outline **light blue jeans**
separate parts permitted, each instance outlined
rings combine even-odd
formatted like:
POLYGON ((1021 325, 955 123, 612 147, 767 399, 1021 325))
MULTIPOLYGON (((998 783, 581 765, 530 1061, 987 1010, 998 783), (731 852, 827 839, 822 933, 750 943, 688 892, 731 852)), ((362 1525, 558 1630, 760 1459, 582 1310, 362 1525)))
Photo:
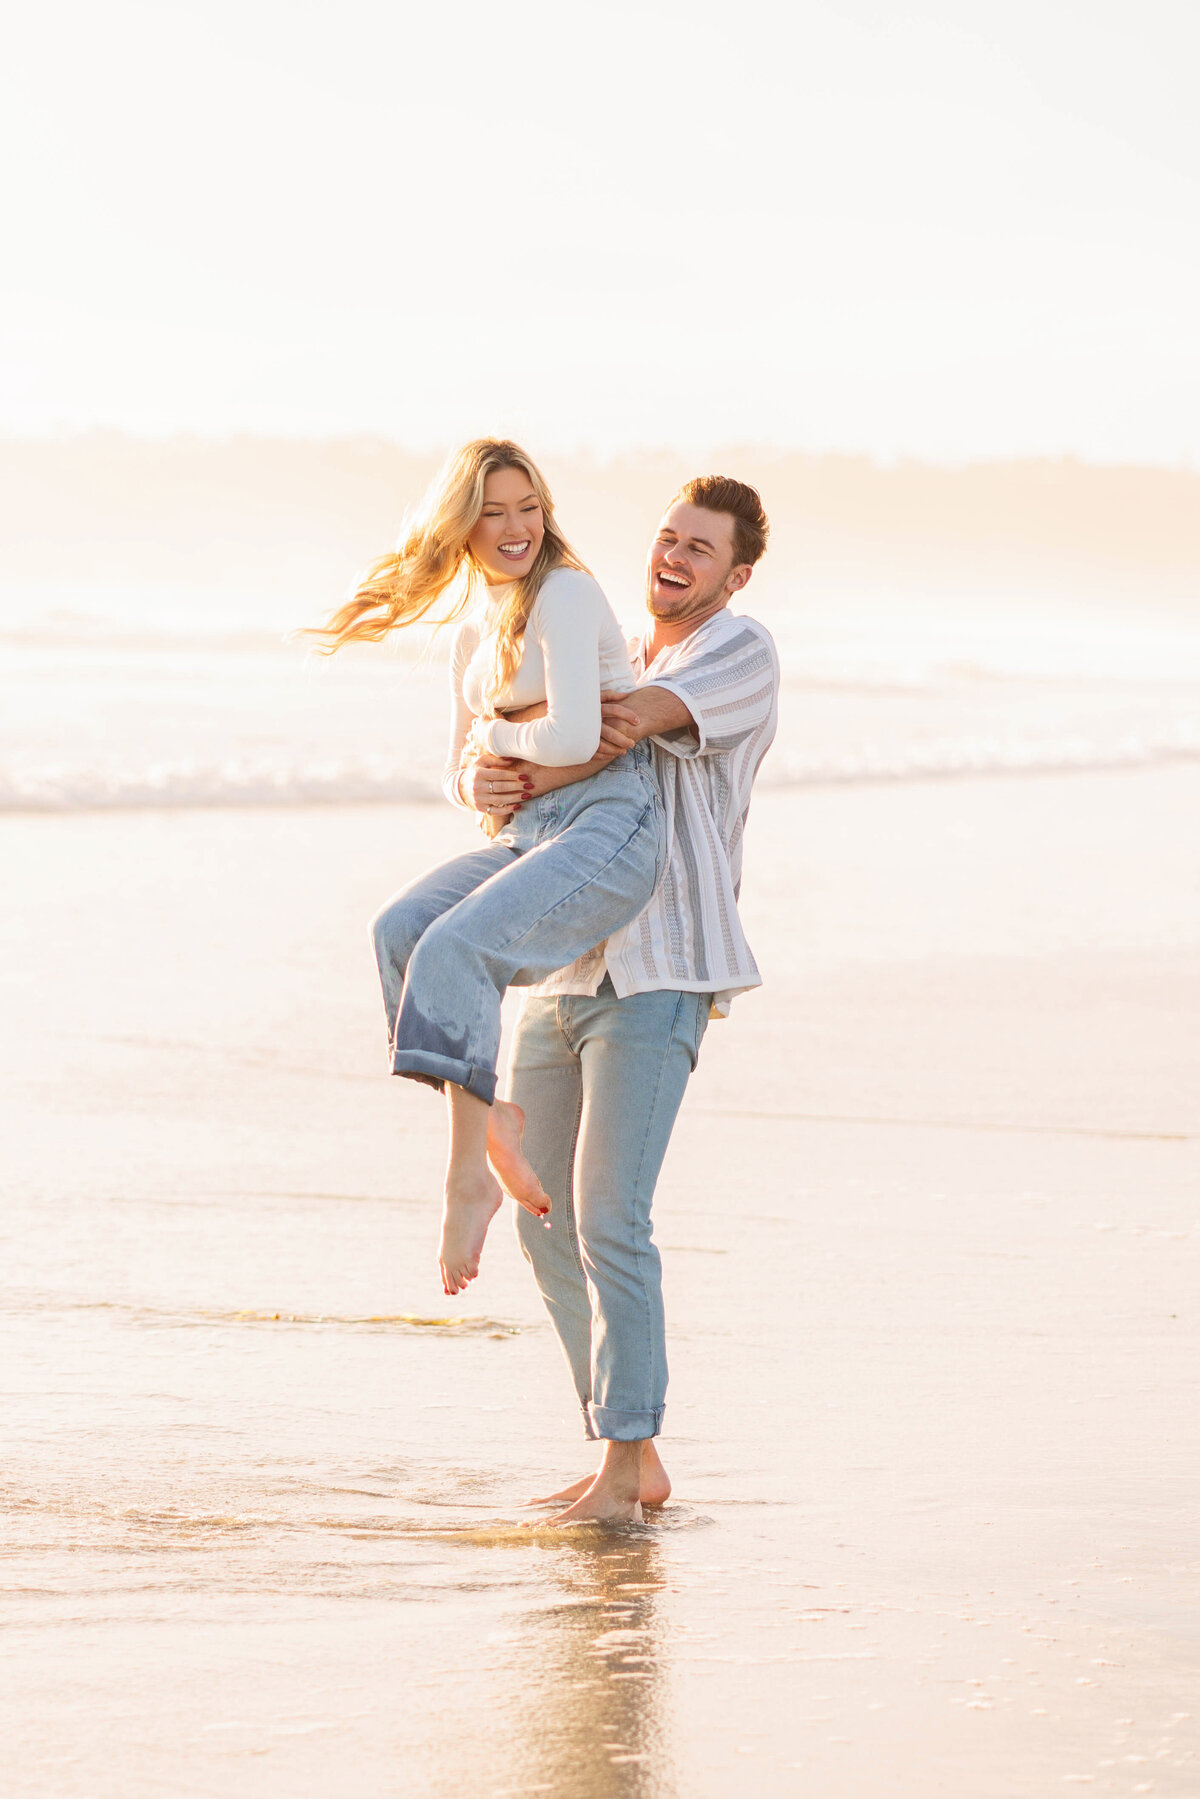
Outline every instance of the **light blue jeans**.
POLYGON ((651 1201, 686 1083, 696 1063, 713 996, 670 990, 618 998, 607 975, 596 997, 527 998, 514 1036, 509 1083, 510 1096, 526 1111, 525 1150, 553 1204, 548 1228, 517 1207, 517 1231, 567 1359, 588 1436, 634 1442, 659 1434, 668 1375, 659 1251, 652 1240, 651 1201))
POLYGON ((393 1072, 440 1086, 450 1081, 492 1104, 496 1092, 502 995, 509 985, 531 985, 570 963, 636 916, 649 901, 662 871, 665 831, 662 805, 646 744, 640 744, 596 775, 524 804, 497 838, 409 883, 378 914, 372 928, 383 991, 393 1072))

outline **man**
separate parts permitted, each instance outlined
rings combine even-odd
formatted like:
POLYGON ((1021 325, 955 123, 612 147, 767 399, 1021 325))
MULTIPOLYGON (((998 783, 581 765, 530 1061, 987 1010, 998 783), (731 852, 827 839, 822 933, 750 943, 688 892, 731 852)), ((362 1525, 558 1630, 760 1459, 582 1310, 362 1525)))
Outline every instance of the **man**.
POLYGON ((667 855, 661 884, 644 912, 613 937, 528 994, 513 1038, 509 1101, 491 1108, 498 1156, 512 1173, 514 1143, 524 1111, 524 1153, 553 1204, 548 1226, 519 1206, 517 1231, 569 1363, 589 1436, 604 1442, 599 1473, 538 1503, 564 1502, 556 1521, 640 1519, 642 1502, 663 1503, 671 1487, 653 1441, 661 1426, 667 1378, 660 1258, 651 1235, 650 1206, 668 1141, 709 1015, 725 1016, 733 996, 761 983, 737 916, 743 832, 755 775, 775 733, 779 665, 769 633, 755 621, 728 611, 766 547, 768 523, 757 491, 728 477, 710 476, 687 482, 668 507, 647 557, 647 603, 652 623, 634 655, 639 684, 633 694, 606 701, 598 757, 583 767, 550 769, 484 758, 495 771, 493 809, 499 813, 587 775, 648 737, 667 815, 667 855))

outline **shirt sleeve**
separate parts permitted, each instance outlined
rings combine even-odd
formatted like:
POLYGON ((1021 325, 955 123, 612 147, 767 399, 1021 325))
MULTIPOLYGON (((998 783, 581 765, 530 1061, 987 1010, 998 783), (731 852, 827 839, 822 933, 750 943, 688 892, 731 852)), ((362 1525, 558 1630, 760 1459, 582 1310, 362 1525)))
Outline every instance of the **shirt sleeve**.
POLYGON ((700 648, 693 661, 685 661, 666 673, 650 675, 640 684, 672 692, 687 706, 695 725, 654 736, 652 741, 671 754, 684 758, 729 751, 758 731, 771 716, 777 702, 778 662, 774 647, 766 632, 746 622, 721 643, 700 648))
POLYGON ((599 748, 601 727, 600 680, 600 633, 608 604, 598 586, 590 581, 585 588, 575 582, 557 591, 542 589, 526 628, 537 637, 544 658, 547 716, 523 724, 497 718, 487 726, 486 745, 494 754, 526 760, 548 767, 565 767, 588 762, 599 748))
POLYGON ((447 756, 442 782, 443 793, 450 803, 463 810, 472 810, 462 798, 458 784, 460 757, 474 718, 466 703, 464 695, 464 676, 478 641, 478 628, 468 623, 459 626, 453 642, 450 659, 450 717, 447 756))

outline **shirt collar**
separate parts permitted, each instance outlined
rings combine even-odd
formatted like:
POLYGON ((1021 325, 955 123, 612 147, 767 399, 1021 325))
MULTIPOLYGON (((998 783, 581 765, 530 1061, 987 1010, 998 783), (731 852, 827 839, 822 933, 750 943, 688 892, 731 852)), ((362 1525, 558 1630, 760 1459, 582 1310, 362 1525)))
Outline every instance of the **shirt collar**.
POLYGON ((645 654, 648 630, 637 640, 634 654, 646 678, 655 666, 665 672, 676 665, 683 656, 688 656, 714 638, 724 634, 728 628, 742 622, 742 615, 733 613, 725 606, 679 643, 667 646, 659 652, 653 664, 646 664, 645 654))

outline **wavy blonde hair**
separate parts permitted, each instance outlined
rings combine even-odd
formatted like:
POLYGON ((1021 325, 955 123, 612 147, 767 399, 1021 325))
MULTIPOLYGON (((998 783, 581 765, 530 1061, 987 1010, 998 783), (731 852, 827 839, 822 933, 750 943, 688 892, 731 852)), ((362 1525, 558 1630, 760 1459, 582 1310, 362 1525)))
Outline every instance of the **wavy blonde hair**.
POLYGON ((557 528, 549 486, 530 457, 513 441, 484 438, 472 441, 451 456, 427 492, 417 512, 406 521, 397 550, 375 562, 350 598, 321 626, 309 631, 326 655, 353 641, 379 642, 392 631, 426 618, 459 577, 466 576, 463 589, 437 624, 445 624, 460 616, 472 603, 486 575, 466 542, 481 517, 487 475, 503 469, 518 469, 527 476, 542 511, 544 537, 530 572, 513 582, 496 624, 496 657, 488 689, 489 708, 510 683, 520 660, 520 643, 542 583, 554 568, 586 569, 584 564, 557 528))

